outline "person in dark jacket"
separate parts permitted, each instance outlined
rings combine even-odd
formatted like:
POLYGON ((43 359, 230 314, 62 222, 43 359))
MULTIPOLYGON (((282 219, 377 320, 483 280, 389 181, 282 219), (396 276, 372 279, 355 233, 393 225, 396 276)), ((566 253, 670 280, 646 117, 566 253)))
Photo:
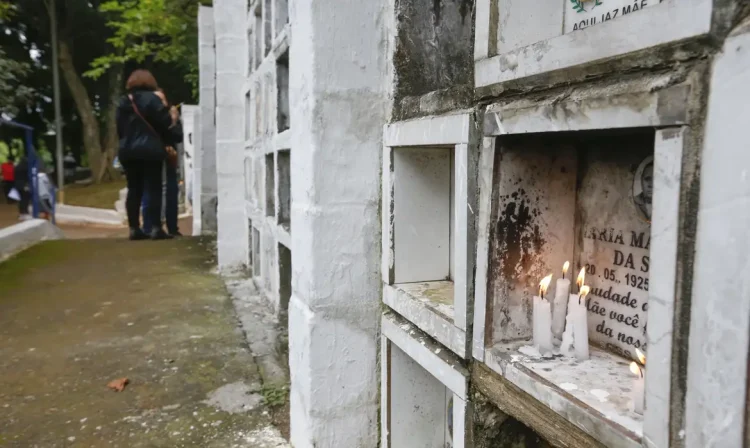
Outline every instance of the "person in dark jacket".
MULTIPOLYGON (((177 171, 178 162, 176 158, 168 158, 165 164, 165 186, 164 191, 165 207, 165 218, 167 231, 170 236, 175 237, 182 236, 178 227, 178 200, 179 192, 178 188, 177 171)), ((155 93, 167 108, 168 106, 173 119, 176 120, 175 124, 170 130, 170 139, 164 143, 175 148, 182 143, 183 137, 183 133, 182 124, 179 118, 179 113, 176 107, 170 105, 162 89, 158 89, 155 93)), ((143 212, 143 231, 148 234, 152 232, 152 223, 147 212, 150 205, 150 196, 148 191, 144 192, 142 207, 143 212)))
POLYGON ((169 111, 155 93, 158 88, 156 80, 148 70, 139 69, 134 71, 128 79, 126 85, 127 93, 118 104, 116 121, 119 139, 119 148, 118 157, 126 173, 128 191, 126 201, 126 207, 131 240, 152 239, 167 239, 171 237, 162 229, 161 214, 162 165, 167 157, 166 143, 172 138, 171 129, 176 123, 169 111), (151 198, 147 212, 152 224, 152 232, 147 235, 140 228, 140 207, 145 189, 151 198))

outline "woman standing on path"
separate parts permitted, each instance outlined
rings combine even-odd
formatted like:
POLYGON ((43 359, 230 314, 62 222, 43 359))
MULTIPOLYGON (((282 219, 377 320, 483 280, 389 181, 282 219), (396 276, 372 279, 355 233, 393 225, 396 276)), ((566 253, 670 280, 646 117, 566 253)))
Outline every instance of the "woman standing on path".
POLYGON ((158 88, 156 80, 148 70, 139 69, 134 71, 128 79, 126 85, 127 93, 121 100, 117 110, 117 125, 119 140, 119 159, 126 173, 128 191, 126 201, 126 207, 131 240, 154 239, 167 239, 171 237, 162 229, 161 215, 162 165, 167 156, 166 142, 171 140, 171 129, 177 122, 155 93, 158 88), (152 232, 147 236, 140 228, 140 208, 145 188, 149 193, 150 199, 147 212, 152 224, 152 232))
MULTIPOLYGON (((173 237, 182 236, 178 228, 178 192, 177 169, 178 161, 176 157, 168 157, 165 164, 165 186, 164 190, 165 206, 165 219, 168 234, 173 237)), ((176 148, 178 144, 182 143, 183 137, 183 132, 178 110, 175 106, 170 106, 163 89, 159 89, 155 92, 165 106, 169 108, 170 114, 175 122, 175 125, 170 128, 170 139, 164 142, 167 145, 176 148)), ((150 205, 150 195, 148 191, 144 191, 142 207, 143 221, 143 231, 149 235, 152 230, 152 223, 147 211, 150 205)), ((176 149, 173 155, 177 156, 176 149)))

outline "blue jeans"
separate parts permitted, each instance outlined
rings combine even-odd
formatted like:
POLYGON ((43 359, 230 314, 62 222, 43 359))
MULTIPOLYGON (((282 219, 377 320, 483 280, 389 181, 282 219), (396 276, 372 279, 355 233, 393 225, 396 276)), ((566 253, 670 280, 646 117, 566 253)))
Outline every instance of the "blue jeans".
MULTIPOLYGON (((165 220, 168 234, 176 234, 178 231, 178 189, 177 172, 176 168, 167 164, 166 169, 165 220)), ((149 193, 147 190, 144 194, 142 204, 143 230, 146 234, 150 234, 153 230, 153 224, 148 213, 146 213, 150 200, 149 193)))

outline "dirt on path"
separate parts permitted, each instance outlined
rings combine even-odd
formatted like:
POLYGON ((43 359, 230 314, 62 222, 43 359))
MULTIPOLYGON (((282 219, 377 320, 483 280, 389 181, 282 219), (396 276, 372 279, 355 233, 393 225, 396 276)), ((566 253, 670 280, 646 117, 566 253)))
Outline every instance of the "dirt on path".
POLYGON ((270 423, 271 417, 263 399, 259 370, 238 325, 238 320, 222 280, 209 272, 215 263, 205 241, 192 238, 160 242, 131 242, 119 239, 53 241, 41 243, 0 265, 0 447, 247 447, 258 448, 287 446, 270 423), (123 393, 107 389, 109 381, 125 377, 130 380, 123 393))

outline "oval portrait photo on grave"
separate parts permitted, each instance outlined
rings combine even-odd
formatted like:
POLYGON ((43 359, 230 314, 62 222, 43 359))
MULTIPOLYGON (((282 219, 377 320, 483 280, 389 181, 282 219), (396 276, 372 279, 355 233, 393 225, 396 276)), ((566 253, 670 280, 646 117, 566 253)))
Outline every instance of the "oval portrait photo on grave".
POLYGON ((634 174, 632 193, 632 197, 635 205, 641 215, 646 221, 650 222, 652 211, 653 185, 653 171, 654 161, 653 156, 648 156, 640 163, 634 174))

